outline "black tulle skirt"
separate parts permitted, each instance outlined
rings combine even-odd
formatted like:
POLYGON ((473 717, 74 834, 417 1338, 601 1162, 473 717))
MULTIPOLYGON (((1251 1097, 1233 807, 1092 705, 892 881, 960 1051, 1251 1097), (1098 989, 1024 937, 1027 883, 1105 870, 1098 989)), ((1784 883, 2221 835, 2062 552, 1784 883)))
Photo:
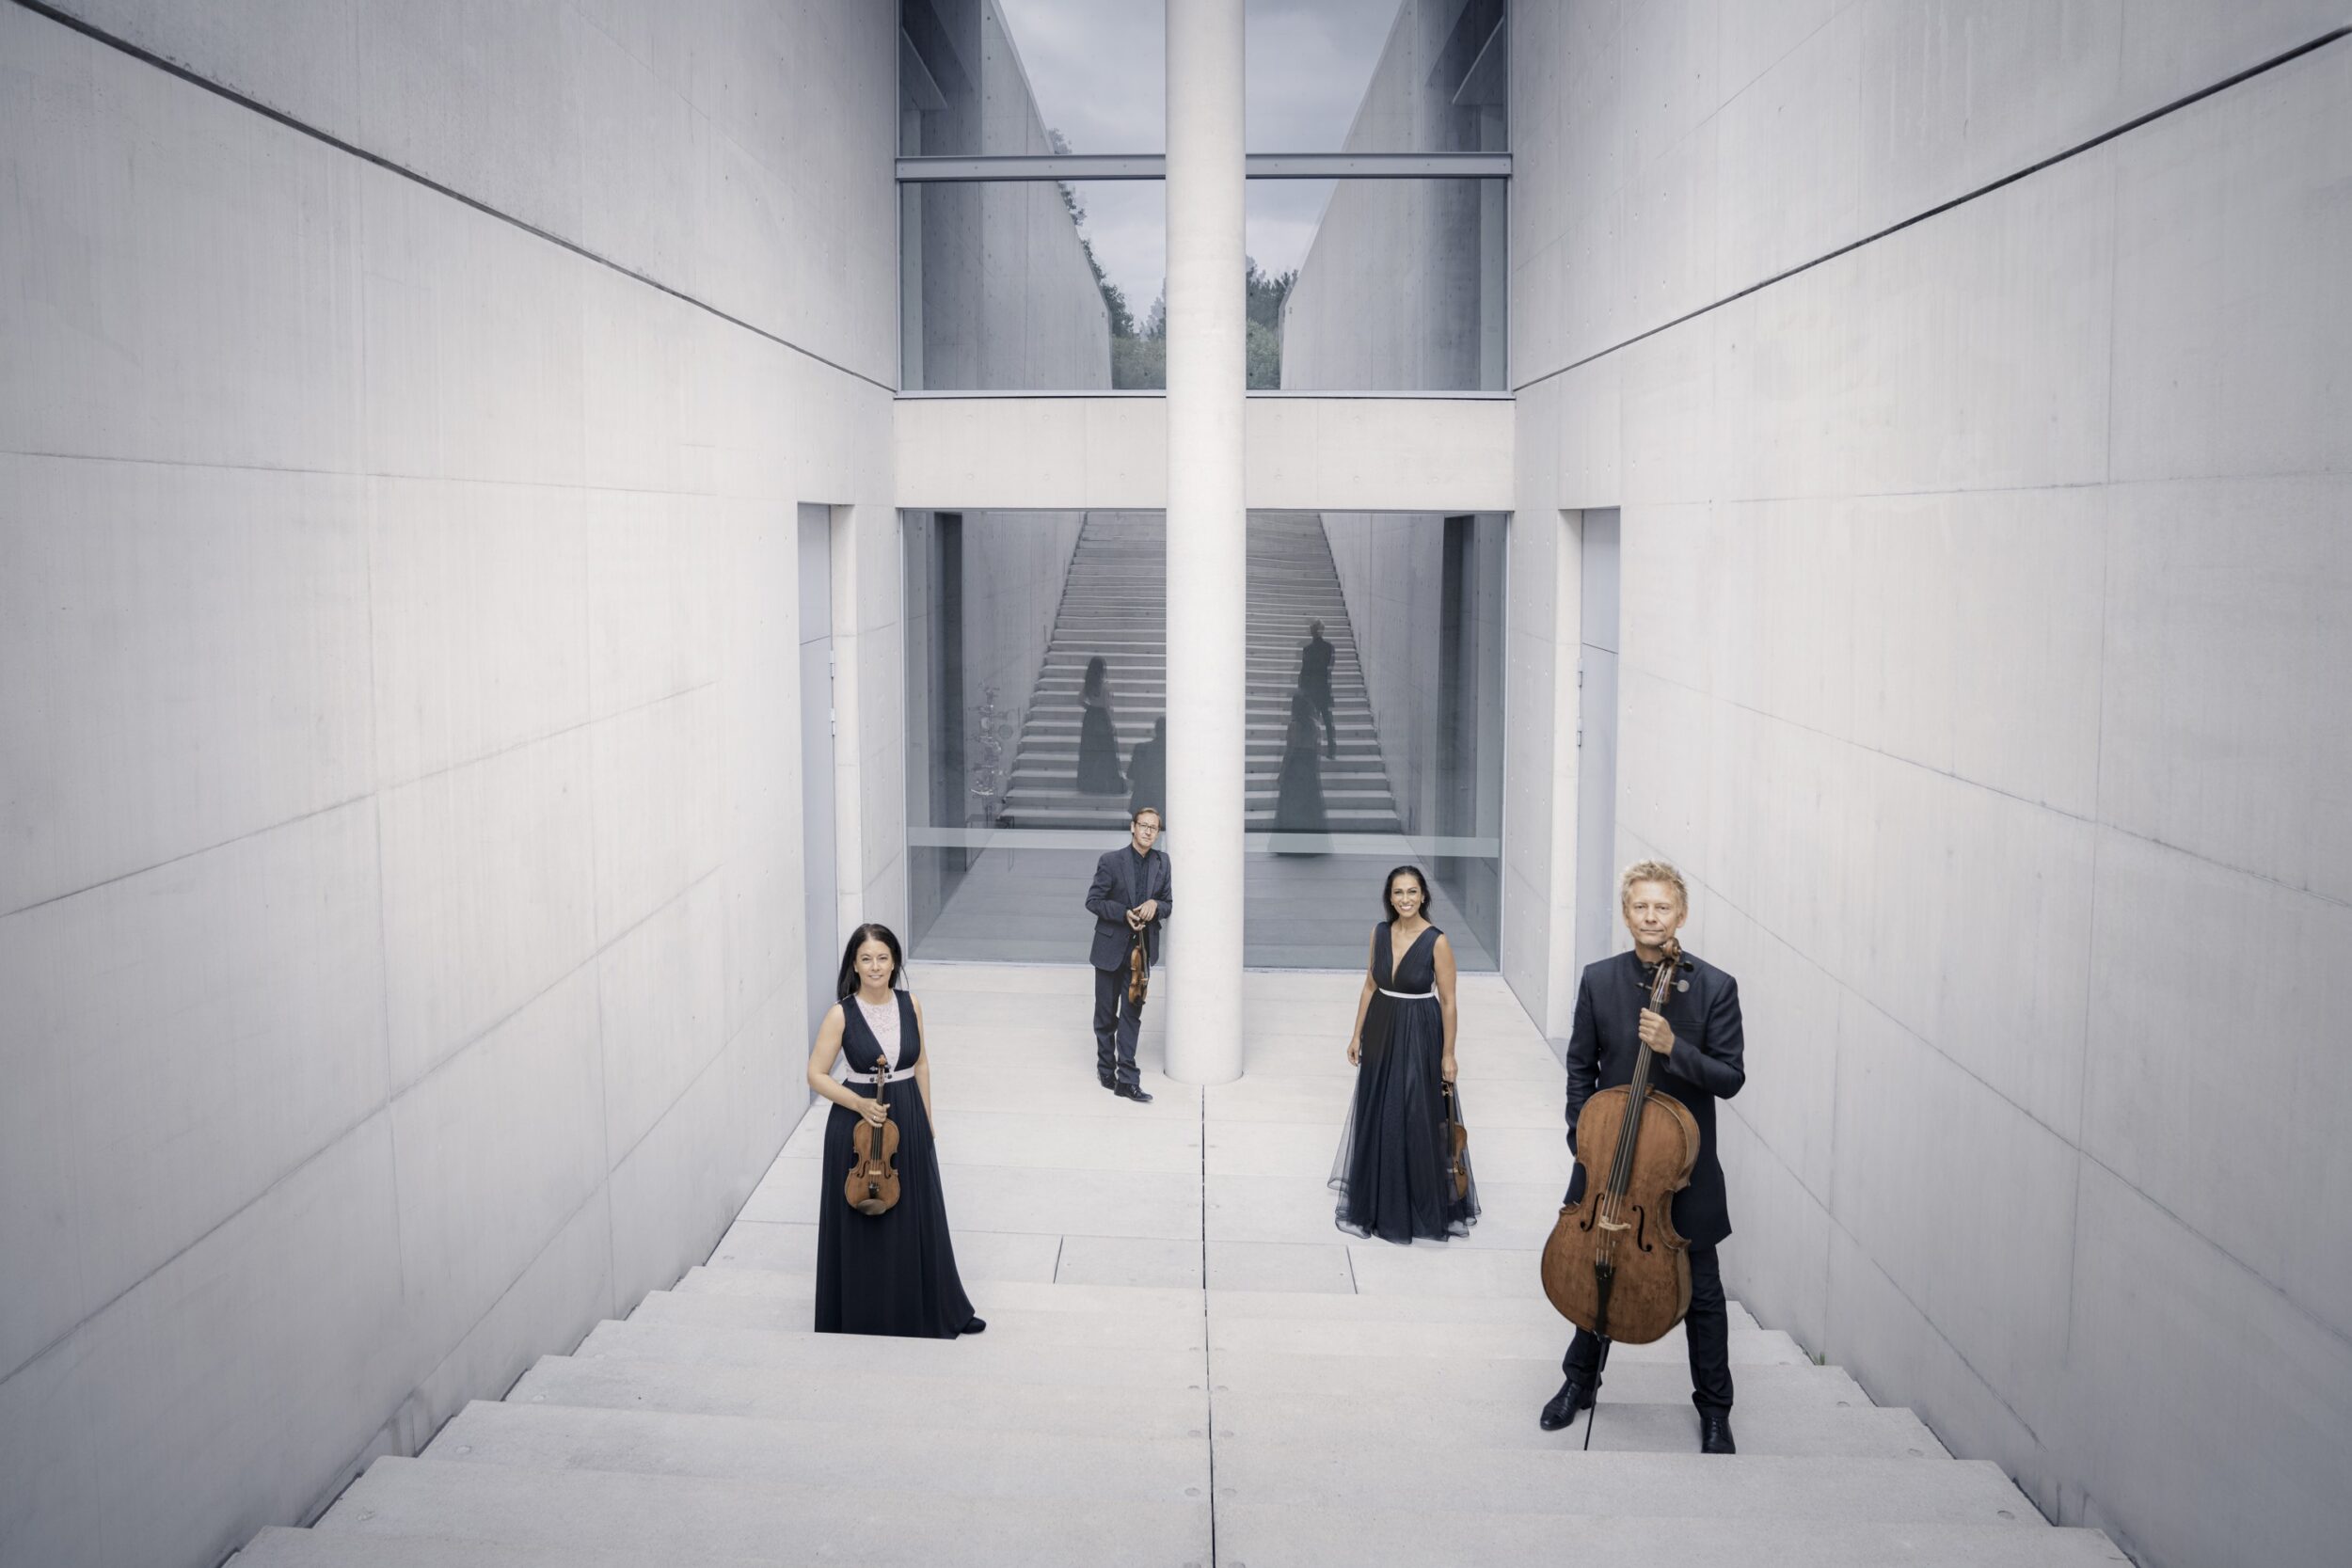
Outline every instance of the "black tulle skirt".
MULTIPOLYGON (((844 1106, 834 1105, 827 1122, 818 1194, 818 1228, 814 1326, 817 1332, 953 1338, 975 1314, 957 1272, 931 1133, 917 1085, 911 1075, 892 1080, 883 1089, 902 1135, 896 1162, 901 1183, 899 1202, 881 1216, 868 1216, 850 1208, 842 1188, 852 1159, 851 1132, 859 1117, 844 1106)), ((870 1087, 851 1084, 851 1089, 870 1095, 870 1087)))
POLYGON ((1464 1196, 1454 1196, 1444 1127, 1441 1066, 1443 1021, 1436 998, 1405 1002, 1375 992, 1365 1019, 1357 1081, 1329 1180, 1338 1195, 1337 1227, 1355 1235, 1403 1243, 1418 1240, 1442 1241, 1465 1235, 1481 1212, 1473 1177, 1464 1196))

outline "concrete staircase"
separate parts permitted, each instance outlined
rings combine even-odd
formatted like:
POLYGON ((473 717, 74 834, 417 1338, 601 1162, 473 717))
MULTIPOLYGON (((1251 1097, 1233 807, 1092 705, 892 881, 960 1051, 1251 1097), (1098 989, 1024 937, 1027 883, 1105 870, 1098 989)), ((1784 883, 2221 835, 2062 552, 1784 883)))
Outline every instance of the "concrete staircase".
POLYGON ((233 1560, 241 1567, 615 1568, 619 1564, 1141 1564, 1181 1568, 1462 1563, 1978 1564, 2042 1568, 2124 1562, 2101 1533, 2051 1528, 1994 1465, 1954 1460, 1909 1410, 1875 1406, 1851 1378, 1733 1307, 1740 1456, 1699 1456, 1679 1337, 1615 1353, 1594 1440, 1536 1430, 1566 1332, 1536 1290, 1534 1262, 1561 1191, 1557 1065, 1499 982, 1467 977, 1462 988, 1465 1093, 1487 1213, 1466 1243, 1395 1249, 1334 1231, 1324 1177, 1348 1086, 1340 1045, 1353 976, 1250 975, 1250 1075, 1204 1091, 1159 1078, 1156 1024, 1144 1040, 1152 1106, 1116 1101, 1091 1082, 1084 971, 932 965, 924 970, 946 1189, 961 1269, 989 1331, 954 1343, 814 1336, 808 1329, 820 1117, 805 1121, 707 1264, 531 1370, 501 1401, 471 1403, 417 1458, 381 1458, 309 1529, 266 1529, 233 1560))
MULTIPOLYGON (((1090 514, 1073 557, 1052 636, 1025 721, 1001 818, 1024 828, 1122 828, 1127 818, 1127 797, 1082 796, 1075 787, 1085 667, 1095 655, 1106 659, 1122 770, 1166 706, 1165 519, 1158 514, 1090 514)), ((1401 830, 1344 601, 1321 519, 1311 514, 1251 514, 1248 547, 1247 827, 1270 832, 1299 656, 1311 622, 1320 619, 1335 650, 1333 683, 1338 753, 1322 764, 1331 832, 1395 832, 1401 830)))

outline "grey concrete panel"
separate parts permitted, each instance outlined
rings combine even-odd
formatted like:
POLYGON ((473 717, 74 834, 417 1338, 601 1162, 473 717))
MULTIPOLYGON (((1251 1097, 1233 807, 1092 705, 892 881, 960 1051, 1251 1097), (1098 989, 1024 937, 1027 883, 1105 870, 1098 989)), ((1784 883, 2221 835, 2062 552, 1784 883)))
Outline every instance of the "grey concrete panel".
POLYGON ((12 1480, 0 1497, 0 1555, 12 1562, 216 1560, 270 1518, 297 1516, 314 1497, 321 1474, 351 1464, 415 1372, 416 1327, 404 1315, 392 1185, 393 1135, 381 1115, 340 1139, 0 1384, 0 1466, 12 1480), (206 1410, 200 1442, 158 1411, 206 1410))
POLYGON ((2352 479, 2312 474, 2242 480, 2118 485, 2108 546, 2103 733, 2100 816, 2119 828, 2341 904, 2352 895, 2352 816, 2344 781, 2352 772, 2352 699, 2339 674, 2352 648, 2340 610, 2352 572, 2352 541, 2342 525, 2352 504, 2352 479))
POLYGON ((710 1065, 721 1050, 720 891, 716 879, 707 879, 659 910, 600 954, 596 961, 606 1147, 617 1155, 632 1149, 710 1065))
MULTIPOLYGON (((1931 1302, 1937 1332, 1968 1365, 2007 1397, 2030 1427, 2047 1426, 2059 1395, 2067 1338, 2063 1299, 2042 1292, 2020 1293, 2014 1280, 2063 1278, 2079 1238, 2070 1194, 2083 1159, 2069 1143, 1919 1039, 1850 997, 1842 1013, 1833 1217, 1913 1302, 1931 1302)), ((1844 1361, 1834 1314, 1826 1351, 1844 1361)))
POLYGON ((2338 1559, 2352 1515, 2339 1461, 2352 1436, 2352 1356, 2342 1331, 2313 1318, 2095 1163, 2086 1162, 2081 1199, 2083 1241, 2073 1275, 2074 1386, 2100 1394, 2073 1400, 2058 1442, 2120 1543, 2184 1561, 2230 1560, 2319 1564, 2338 1559), (2259 1354, 2229 1357, 2185 1354, 2177 1347, 2218 1342, 2246 1345, 2259 1354), (2257 1425, 2232 1415, 2243 1401, 2265 1413, 2257 1425), (2242 1440, 2214 1442, 2225 1422, 2242 1440))
POLYGON ((2352 1337, 2352 1181, 2337 1122, 2352 1097, 2352 1058, 2312 1032, 2309 1020, 2343 1020, 2352 1008, 2352 974, 2339 959, 2352 945, 2352 911, 2109 829, 2100 842, 2101 922, 2091 967, 2097 997, 2085 1068, 2083 1148, 2107 1173, 2240 1265, 2282 1290, 2287 1304, 2352 1337), (2247 1203, 2246 1193, 2274 1192, 2284 1201, 2247 1203))
MULTIPOLYGON (((121 878, 360 797, 373 783, 368 725, 367 557, 359 484, 339 476, 0 454, 0 911, 15 911, 121 878)), ((0 443, 72 448, 26 430, 0 443)), ((16 243, 24 225, 0 225, 0 251, 16 243)), ((0 341, 26 341, 0 314, 0 341)), ((44 377, 11 374, 8 386, 34 385, 44 377)), ((73 396, 53 383, 46 397, 73 396)))
POLYGON ((366 1120, 388 1095, 373 809, 362 801, 0 919, 0 1248, 11 1284, 0 1300, 0 1375, 5 1377, 366 1120))
POLYGON ((2115 167, 2116 312, 2114 477, 2119 480, 2344 471, 2352 466, 2352 420, 2344 417, 2337 378, 2352 340, 2333 282, 2338 259, 2352 243, 2352 214, 2340 193, 2352 166, 2352 62, 2339 44, 2281 68, 2231 93, 2185 109, 2118 146, 2115 167))
POLYGON ((395 1087, 410 1084, 580 966, 595 949, 589 736, 576 730, 421 780, 380 795, 387 1010, 395 1087))
POLYGON ((0 272, 24 280, 0 302, 0 333, 12 363, 40 368, 0 383, 0 451, 352 473, 359 434, 350 389, 358 372, 359 179, 351 161, 20 8, 0 26, 12 90, 0 103, 12 220, 0 227, 0 272))
POLYGON ((367 481, 366 562, 377 774, 384 784, 398 785, 575 727, 590 715, 588 610, 578 515, 596 500, 574 490, 382 477, 367 481), (449 678, 453 664, 469 672, 463 683, 449 678))
MULTIPOLYGON (((1035 1354, 1051 1354, 1066 1344, 1150 1350, 1200 1349, 1203 1324, 1197 1296, 1188 1315, 1171 1312, 1125 1312, 1040 1309, 1008 1304, 993 1287, 987 1291, 986 1329, 991 1343, 1022 1343, 1035 1354)), ((630 1323, 673 1324, 715 1328, 746 1328, 805 1332, 812 1306, 808 1299, 780 1301, 701 1291, 657 1291, 646 1295, 629 1314, 630 1323)))
MULTIPOLYGON (((1046 1234, 1014 1234, 977 1231, 966 1228, 955 1231, 959 1275, 968 1282, 1005 1279, 1051 1284, 1064 1238, 1046 1234)), ((710 1256, 710 1263, 806 1274, 814 1271, 816 1224, 813 1219, 803 1223, 778 1224, 739 1220, 728 1229, 710 1256)))
POLYGON ((1205 1281, 1210 1290, 1276 1291, 1322 1293, 1353 1291, 1354 1281, 1347 1250, 1337 1235, 1327 1243, 1304 1243, 1248 1242, 1212 1239, 1205 1243, 1205 1281))
MULTIPOLYGON (((889 1348, 893 1364, 902 1370, 1032 1383, 1080 1385, 1104 1390, 1127 1387, 1186 1387, 1201 1379, 1202 1351, 1163 1346, 1142 1352, 1127 1346, 1067 1346, 1049 1360, 1040 1358, 1034 1345, 994 1339, 985 1333, 953 1339, 895 1339, 889 1348)), ((732 1367, 802 1367, 837 1370, 873 1367, 878 1353, 862 1336, 685 1324, 607 1321, 586 1337, 576 1354, 586 1360, 610 1355, 732 1367)))
POLYGON ((391 1118, 399 1184, 402 1270, 405 1277, 432 1284, 431 1291, 407 1303, 413 1330, 423 1342, 453 1342, 599 1189, 607 1167, 599 1089, 595 981, 590 972, 580 969, 402 1094, 393 1103, 391 1118))
POLYGON ((596 803, 596 905, 599 937, 609 942, 714 869, 720 857, 716 788, 709 770, 716 740, 716 693, 707 685, 615 716, 590 729, 591 773, 596 803))
POLYGON ((1203 1282, 1203 1251, 1200 1241, 1073 1234, 1063 1237, 1053 1277, 1056 1282, 1163 1288, 1200 1287, 1203 1282))

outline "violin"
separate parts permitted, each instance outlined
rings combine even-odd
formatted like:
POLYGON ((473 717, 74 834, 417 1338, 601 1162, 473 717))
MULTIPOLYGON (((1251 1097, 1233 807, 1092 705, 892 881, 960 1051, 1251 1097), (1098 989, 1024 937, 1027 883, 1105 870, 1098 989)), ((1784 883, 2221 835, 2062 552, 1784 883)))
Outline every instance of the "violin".
POLYGON ((1455 1085, 1440 1082, 1445 1114, 1445 1145, 1448 1156, 1448 1177, 1454 1199, 1458 1202, 1468 1197, 1470 1179, 1467 1151, 1468 1134, 1459 1111, 1455 1085))
MULTIPOLYGON (((901 1138, 897 1122, 886 1119, 878 1127, 860 1115, 851 1131, 853 1159, 845 1185, 845 1195, 850 1206, 862 1214, 876 1217, 887 1212, 898 1201, 901 1180, 894 1164, 901 1138)), ((875 1099, 882 1101, 890 1077, 887 1056, 877 1061, 875 1099)))
MULTIPOLYGON (((1649 1083, 1658 1053, 1644 1044, 1630 1084, 1598 1090, 1583 1104, 1577 1124, 1577 1155, 1587 1176, 1581 1200, 1563 1207, 1541 1258, 1545 1293, 1561 1314, 1602 1341, 1603 1365, 1610 1341, 1647 1343, 1661 1338, 1685 1317, 1692 1293, 1686 1239, 1673 1228, 1672 1196, 1688 1185, 1700 1150, 1700 1132, 1689 1111, 1670 1096, 1653 1094, 1649 1083)), ((1648 1007, 1661 1014, 1677 977, 1691 967, 1677 943, 1669 940, 1650 987, 1648 1007)))
POLYGON ((1148 924, 1133 928, 1131 949, 1128 964, 1129 974, 1127 998, 1130 1007, 1139 1007, 1144 1004, 1148 990, 1150 961, 1147 941, 1148 924))

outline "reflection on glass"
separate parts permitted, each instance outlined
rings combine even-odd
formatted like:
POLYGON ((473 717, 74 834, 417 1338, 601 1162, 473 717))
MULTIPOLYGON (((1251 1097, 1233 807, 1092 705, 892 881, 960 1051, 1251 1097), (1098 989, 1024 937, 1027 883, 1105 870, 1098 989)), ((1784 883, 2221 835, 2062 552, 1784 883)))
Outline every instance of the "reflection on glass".
POLYGON ((1402 4, 1336 5, 1330 0, 1247 0, 1247 141, 1250 151, 1426 152, 1501 150, 1503 146, 1508 59, 1504 0, 1402 0, 1402 4))
POLYGON ((905 512, 910 927, 916 953, 937 958, 1083 963, 1094 923, 1080 903, 1099 853, 1122 842, 1132 810, 1161 801, 1166 781, 1165 520, 1158 513, 905 512))
POLYGON ((1165 146, 1165 18, 1160 0, 1070 5, 1064 0, 899 0, 899 154, 973 156, 1068 151, 1112 153, 1157 152, 1165 146))
MULTIPOLYGON (((1503 519, 1496 515, 1253 513, 1249 517, 1245 769, 1245 954, 1253 966, 1351 969, 1361 963, 1384 873, 1410 861, 1430 872, 1434 919, 1450 932, 1462 968, 1494 970, 1499 951, 1503 519)), ((905 513, 910 925, 918 956, 1082 963, 1092 925, 1080 901, 1097 854, 1120 843, 1133 810, 1167 804, 1166 518, 1159 513, 905 513)), ((1170 816, 1166 845, 1183 879, 1185 826, 1170 816)))
POLYGON ((1248 189, 1248 231, 1253 253, 1299 258, 1283 277, 1273 351, 1283 390, 1495 391, 1505 389, 1506 184, 1502 180, 1256 181, 1248 189))
POLYGON ((1503 528, 1500 515, 1315 514, 1253 513, 1249 517, 1248 810, 1245 949, 1252 966, 1356 968, 1363 962, 1382 878, 1392 864, 1417 861, 1431 874, 1434 920, 1448 931, 1465 971, 1499 967, 1503 528))
POLYGON ((1157 388, 1165 386, 1165 198, 1157 182, 912 182, 901 185, 901 386, 911 390, 1082 390, 1157 388))

